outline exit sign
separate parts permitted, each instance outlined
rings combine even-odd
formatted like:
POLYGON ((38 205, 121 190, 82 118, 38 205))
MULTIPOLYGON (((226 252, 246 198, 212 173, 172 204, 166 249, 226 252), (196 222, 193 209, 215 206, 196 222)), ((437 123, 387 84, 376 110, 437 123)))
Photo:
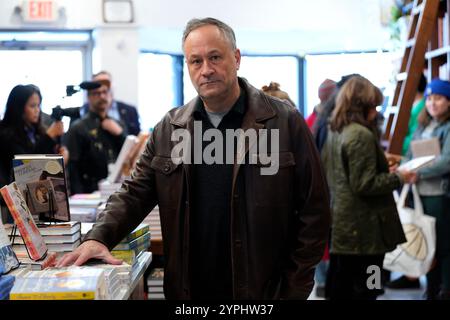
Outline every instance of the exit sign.
POLYGON ((55 22, 58 18, 57 13, 58 13, 56 1, 52 0, 25 0, 23 4, 22 10, 23 16, 24 21, 29 22, 55 22))

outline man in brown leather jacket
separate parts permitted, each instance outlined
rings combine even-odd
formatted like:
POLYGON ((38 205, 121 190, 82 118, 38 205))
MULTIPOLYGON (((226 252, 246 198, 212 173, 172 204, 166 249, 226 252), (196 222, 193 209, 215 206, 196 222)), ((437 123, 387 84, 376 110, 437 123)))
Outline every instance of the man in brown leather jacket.
POLYGON ((241 57, 236 45, 234 33, 229 26, 213 18, 191 20, 187 25, 183 37, 183 49, 192 82, 199 96, 182 107, 171 110, 155 128, 131 178, 109 200, 105 214, 88 234, 78 249, 60 259, 59 266, 72 264, 80 265, 92 258, 98 258, 113 264, 121 263, 110 255, 109 250, 137 226, 157 204, 160 210, 165 262, 164 292, 167 299, 307 299, 313 287, 314 268, 322 257, 329 229, 330 218, 328 189, 319 157, 308 129, 300 113, 280 99, 267 96, 237 76, 241 57), (235 138, 228 139, 230 131, 235 138))

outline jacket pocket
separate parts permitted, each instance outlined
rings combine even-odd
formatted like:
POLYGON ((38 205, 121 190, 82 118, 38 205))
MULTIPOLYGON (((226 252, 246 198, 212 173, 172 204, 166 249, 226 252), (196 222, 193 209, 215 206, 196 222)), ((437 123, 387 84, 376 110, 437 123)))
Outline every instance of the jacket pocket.
POLYGON ((164 157, 158 156, 154 156, 151 163, 151 168, 162 174, 167 175, 171 175, 178 167, 181 163, 179 158, 164 157), (174 163, 174 161, 176 162, 178 163, 174 163))
POLYGON ((163 207, 177 208, 180 200, 182 185, 182 170, 181 161, 175 160, 178 163, 174 163, 170 157, 154 156, 151 162, 150 166, 155 172, 156 187, 158 196, 158 204, 163 207))

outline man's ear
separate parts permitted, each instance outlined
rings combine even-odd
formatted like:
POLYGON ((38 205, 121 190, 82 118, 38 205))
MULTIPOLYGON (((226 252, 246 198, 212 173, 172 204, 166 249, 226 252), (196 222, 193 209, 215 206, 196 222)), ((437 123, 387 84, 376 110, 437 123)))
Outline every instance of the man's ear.
POLYGON ((241 54, 239 49, 236 49, 234 54, 235 56, 236 62, 236 66, 237 66, 236 70, 239 70, 240 66, 241 58, 241 54))

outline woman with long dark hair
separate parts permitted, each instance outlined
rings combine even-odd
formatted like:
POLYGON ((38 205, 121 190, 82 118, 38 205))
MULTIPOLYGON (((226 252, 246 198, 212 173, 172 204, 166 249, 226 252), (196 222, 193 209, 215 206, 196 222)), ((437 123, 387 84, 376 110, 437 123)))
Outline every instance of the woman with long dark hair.
POLYGON ((12 181, 12 160, 15 154, 52 154, 59 153, 64 154, 67 158, 67 151, 58 144, 57 139, 65 133, 62 121, 54 121, 46 130, 41 123, 41 108, 42 96, 38 87, 30 84, 31 85, 18 85, 14 87, 10 93, 6 104, 6 108, 3 119, 0 123, 0 144, 1 148, 0 159, 0 185, 2 186, 12 181))

